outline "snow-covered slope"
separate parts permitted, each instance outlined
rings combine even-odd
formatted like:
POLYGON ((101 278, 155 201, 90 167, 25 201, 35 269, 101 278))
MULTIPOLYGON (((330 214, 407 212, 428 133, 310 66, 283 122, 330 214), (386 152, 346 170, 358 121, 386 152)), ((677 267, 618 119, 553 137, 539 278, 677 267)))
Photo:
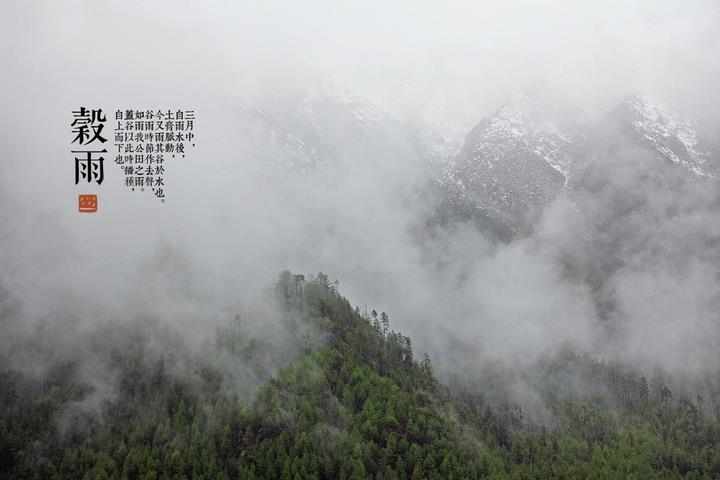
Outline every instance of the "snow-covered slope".
POLYGON ((660 106, 639 97, 632 97, 625 102, 625 108, 630 112, 630 122, 635 132, 663 157, 675 164, 681 165, 694 174, 703 177, 714 177, 709 159, 709 154, 701 149, 696 131, 689 123, 675 118, 660 106))

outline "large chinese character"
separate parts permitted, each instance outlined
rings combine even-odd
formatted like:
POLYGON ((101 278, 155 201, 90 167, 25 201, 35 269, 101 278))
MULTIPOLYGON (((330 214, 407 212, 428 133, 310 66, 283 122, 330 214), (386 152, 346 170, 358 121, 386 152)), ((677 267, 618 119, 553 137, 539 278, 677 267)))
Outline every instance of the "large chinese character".
POLYGON ((95 180, 98 185, 102 183, 104 176, 103 163, 104 159, 103 155, 93 159, 93 154, 107 153, 106 149, 98 151, 71 151, 74 153, 80 153, 85 154, 85 158, 81 158, 75 157, 75 183, 78 184, 81 178, 86 180, 90 183, 95 180))
POLYGON ((74 119, 71 125, 73 127, 72 131, 75 137, 71 143, 78 143, 81 145, 89 144, 97 140, 104 143, 108 140, 101 135, 106 118, 101 109, 97 109, 89 110, 81 106, 79 111, 72 111, 74 119))

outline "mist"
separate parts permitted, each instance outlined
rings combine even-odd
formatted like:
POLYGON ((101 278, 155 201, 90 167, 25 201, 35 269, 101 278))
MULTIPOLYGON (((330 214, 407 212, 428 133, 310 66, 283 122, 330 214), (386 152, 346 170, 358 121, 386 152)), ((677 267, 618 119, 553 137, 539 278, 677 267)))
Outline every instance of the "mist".
MULTIPOLYGON (((150 322, 175 333, 155 335, 157 351, 178 348, 172 337, 199 353, 221 323, 244 311, 259 336, 284 346, 286 339, 262 293, 284 268, 299 273, 327 272, 353 304, 388 312, 394 326, 413 338, 417 350, 430 353, 441 375, 482 375, 488 365, 521 371, 568 346, 607 360, 627 362, 649 372, 656 367, 693 378, 719 369, 720 245, 720 191, 716 178, 696 179, 644 156, 628 143, 620 143, 579 169, 575 184, 540 209, 528 233, 500 243, 466 221, 418 235, 439 198, 431 185, 477 123, 522 95, 558 109, 567 124, 598 122, 629 94, 653 97, 718 143, 720 7, 715 1, 584 2, 527 0, 512 2, 452 2, 442 9, 425 2, 342 4, 335 2, 152 2, 9 2, 2 20, 4 110, 0 168, 0 284, 8 294, 0 356, 27 370, 46 368, 42 355, 17 351, 17 346, 40 337, 51 351, 87 359, 87 376, 108 392, 114 382, 92 368, 94 352, 76 349, 109 322, 122 325, 150 322), (71 110, 102 107, 110 119, 116 109, 193 108, 197 113, 197 148, 167 164, 168 200, 162 204, 148 192, 128 192, 117 165, 106 161, 106 180, 98 189, 102 208, 96 215, 78 215, 70 149, 71 110), (41 324, 53 333, 39 335, 41 324)), ((512 387, 521 401, 533 402, 526 377, 512 387)), ((236 383, 255 385, 261 381, 250 371, 236 383)))

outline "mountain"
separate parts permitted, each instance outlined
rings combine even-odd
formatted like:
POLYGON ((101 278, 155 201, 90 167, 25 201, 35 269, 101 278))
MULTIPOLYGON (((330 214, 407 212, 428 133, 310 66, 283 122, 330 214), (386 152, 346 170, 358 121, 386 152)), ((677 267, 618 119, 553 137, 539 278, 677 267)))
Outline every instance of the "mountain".
POLYGON ((476 213, 505 225, 511 232, 516 233, 532 221, 532 216, 551 201, 559 190, 566 184, 568 167, 571 160, 571 139, 549 125, 533 121, 522 110, 506 105, 492 116, 481 121, 467 136, 460 152, 448 162, 441 182, 446 190, 449 204, 460 209, 477 209, 476 213))
POLYGON ((540 213, 562 191, 571 193, 584 187, 584 174, 598 163, 632 149, 628 159, 644 155, 655 159, 659 171, 665 164, 675 165, 688 175, 704 179, 717 177, 720 161, 710 153, 711 149, 698 135, 689 123, 678 120, 656 105, 639 97, 629 97, 612 110, 594 121, 557 114, 552 107, 544 106, 525 98, 504 106, 492 115, 480 121, 467 135, 459 153, 448 159, 441 177, 437 181, 437 187, 442 193, 437 215, 444 221, 472 221, 491 238, 507 241, 530 232, 540 213))
POLYGON ((549 424, 537 423, 517 405, 499 400, 498 379, 476 383, 461 380, 467 372, 459 372, 449 388, 438 381, 429 358, 417 361, 409 338, 391 329, 387 314, 362 314, 345 299, 323 273, 306 282, 303 277, 284 272, 272 293, 286 330, 295 334, 300 349, 290 363, 268 376, 250 400, 241 400, 233 377, 248 363, 264 362, 277 352, 265 350, 240 318, 217 331, 217 341, 200 352, 187 347, 180 338, 155 324, 109 325, 83 339, 82 348, 58 358, 46 372, 28 372, 0 363, 0 479, 231 479, 367 479, 654 478, 716 478, 720 473, 720 422, 701 413, 702 402, 672 391, 662 377, 648 379, 628 367, 600 362, 568 350, 546 358, 524 374, 554 420, 549 424), (104 372, 104 382, 83 377, 87 352, 95 352, 93 369, 104 372), (112 381, 112 394, 97 400, 97 387, 112 381))

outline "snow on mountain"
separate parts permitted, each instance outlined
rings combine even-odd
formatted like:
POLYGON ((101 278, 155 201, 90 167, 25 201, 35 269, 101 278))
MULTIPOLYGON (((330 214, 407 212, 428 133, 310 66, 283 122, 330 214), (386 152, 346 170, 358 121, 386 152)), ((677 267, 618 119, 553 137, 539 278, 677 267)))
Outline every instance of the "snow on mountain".
POLYGON ((687 170, 689 174, 703 178, 716 177, 710 155, 703 148, 696 132, 689 123, 677 120, 659 106, 637 97, 632 97, 622 103, 598 122, 590 123, 578 121, 568 122, 572 117, 555 115, 551 108, 526 99, 506 105, 477 124, 467 136, 460 152, 447 160, 440 183, 445 190, 448 203, 463 211, 480 210, 499 219, 513 231, 524 230, 541 209, 550 202, 564 189, 583 188, 581 178, 584 168, 627 147, 640 148, 656 156, 659 161, 669 161, 687 170))
POLYGON ((594 123, 579 121, 574 113, 559 112, 553 104, 525 97, 515 99, 475 125, 459 147, 423 122, 411 123, 400 121, 370 101, 339 90, 316 92, 299 91, 281 95, 271 95, 243 110, 245 130, 252 141, 249 154, 263 157, 283 171, 310 172, 325 171, 353 175, 360 169, 376 171, 380 178, 403 178, 409 185, 422 177, 423 164, 429 167, 443 198, 441 207, 451 216, 480 217, 513 232, 528 231, 538 214, 562 191, 582 188, 582 176, 586 167, 625 147, 640 148, 699 177, 708 178, 716 176, 711 159, 695 131, 689 124, 675 119, 663 109, 639 97, 632 97, 594 123), (417 169, 409 177, 409 167, 417 169))
POLYGON ((460 152, 448 162, 441 182, 447 190, 451 201, 464 208, 470 206, 483 209, 486 213, 500 219, 514 230, 518 227, 517 223, 524 224, 536 210, 551 201, 568 181, 571 158, 568 150, 572 142, 568 135, 564 135, 550 122, 535 120, 532 115, 513 105, 507 105, 479 123, 467 136, 460 152))
POLYGON ((676 164, 683 166, 696 175, 703 177, 711 177, 715 176, 709 171, 709 154, 700 149, 696 132, 688 122, 680 121, 675 118, 660 106, 639 97, 633 97, 626 102, 632 114, 631 124, 635 131, 666 159, 676 164))

